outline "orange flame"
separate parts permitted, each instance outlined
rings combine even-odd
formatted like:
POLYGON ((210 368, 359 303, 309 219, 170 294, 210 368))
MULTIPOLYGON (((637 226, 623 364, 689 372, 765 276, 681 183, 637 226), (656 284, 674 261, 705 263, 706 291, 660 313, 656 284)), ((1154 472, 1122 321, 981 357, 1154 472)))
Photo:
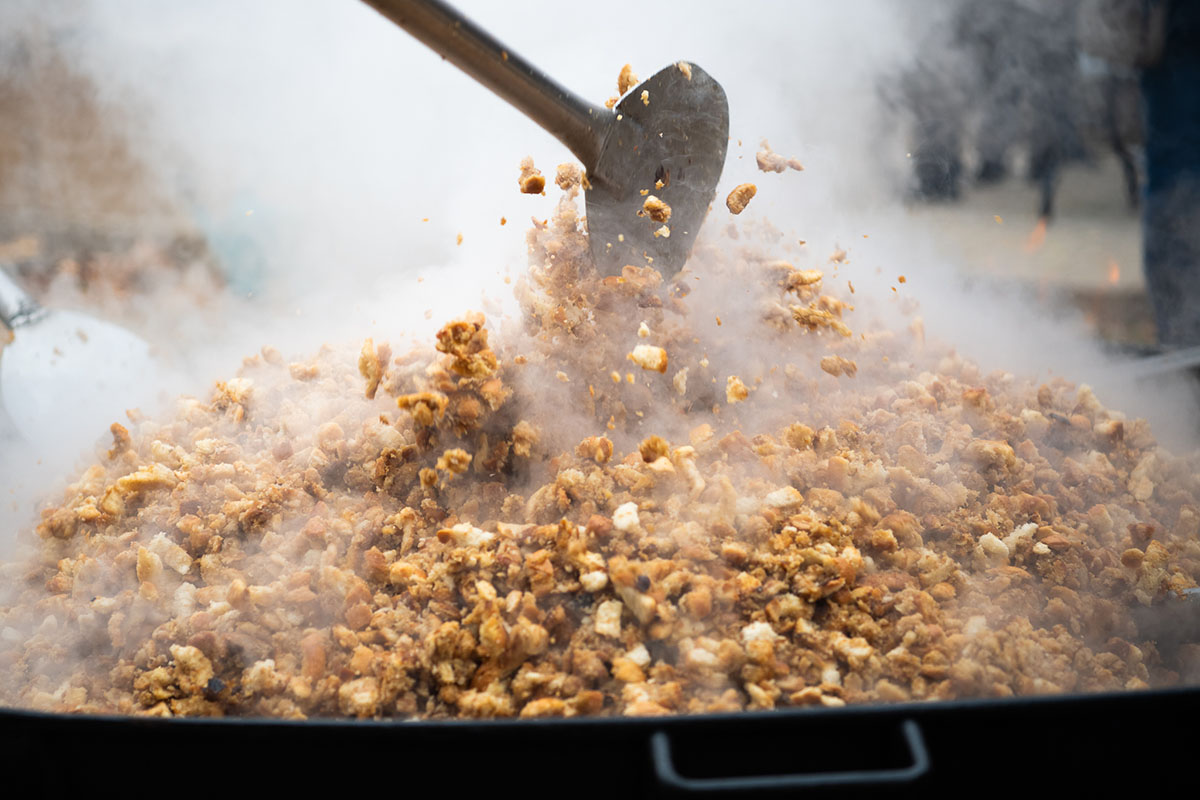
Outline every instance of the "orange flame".
POLYGON ((1110 258, 1108 262, 1108 271, 1107 278, 1109 284, 1114 286, 1120 281, 1120 266, 1116 260, 1110 258))
POLYGON ((1045 217, 1041 217, 1038 221, 1025 242, 1024 249, 1026 253, 1034 253, 1041 249, 1045 241, 1047 229, 1047 221, 1045 217))

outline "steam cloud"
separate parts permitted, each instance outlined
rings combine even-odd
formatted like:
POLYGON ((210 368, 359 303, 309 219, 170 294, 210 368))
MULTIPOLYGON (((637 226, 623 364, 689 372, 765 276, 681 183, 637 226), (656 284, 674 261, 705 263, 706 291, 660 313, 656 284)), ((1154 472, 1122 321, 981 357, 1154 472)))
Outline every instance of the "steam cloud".
MULTIPOLYGON (((267 343, 298 357, 327 340, 427 338, 439 322, 489 297, 487 310, 512 313, 511 293, 500 277, 524 270, 527 220, 550 216, 552 198, 522 196, 516 190, 517 162, 528 153, 545 170, 572 157, 548 135, 360 3, 340 0, 296 4, 279 0, 168 5, 145 0, 8 4, 4 13, 19 26, 39 25, 94 88, 96 103, 150 175, 145 186, 205 237, 225 270, 231 290, 192 314, 189 299, 136 311, 139 331, 168 345, 189 376, 170 386, 203 395, 212 379, 230 374, 241 357, 267 343)), ((878 1, 850 4, 760 2, 735 14, 726 3, 665 2, 655 6, 654 20, 543 1, 513 5, 459 0, 462 11, 569 87, 597 102, 614 93, 617 70, 628 60, 644 77, 682 57, 699 63, 722 82, 730 99, 733 141, 718 199, 743 180, 757 180, 760 194, 744 216, 799 266, 820 266, 835 246, 847 247, 860 300, 876 297, 880 315, 898 325, 908 320, 888 291, 898 274, 909 278, 901 294, 918 301, 930 336, 950 341, 985 367, 1058 375, 1099 385, 1103 401, 1176 432, 1194 430, 1190 386, 1165 392, 1121 385, 1074 314, 1047 311, 1018 291, 964 286, 956 270, 958 254, 946 251, 896 202, 906 178, 906 142, 880 109, 878 82, 914 58, 911 32, 930 24, 927 10, 878 1), (803 175, 762 175, 754 167, 754 152, 765 135, 777 152, 796 156, 807 166, 803 175)), ((719 204, 704 235, 716 239, 725 220, 719 204)), ((724 319, 738 320, 739 300, 725 297, 724 319)), ((26 464, 29 453, 11 453, 6 461, 26 464)))

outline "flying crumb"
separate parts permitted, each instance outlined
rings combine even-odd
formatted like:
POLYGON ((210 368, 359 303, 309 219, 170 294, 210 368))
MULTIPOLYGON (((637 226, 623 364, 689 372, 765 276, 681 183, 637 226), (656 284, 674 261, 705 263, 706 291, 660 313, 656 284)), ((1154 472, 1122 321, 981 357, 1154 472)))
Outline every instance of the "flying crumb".
POLYGON ((611 371, 610 374, 610 378, 614 384, 619 384, 621 381, 621 375, 616 371, 611 371))
POLYGON ((1003 224, 1003 218, 999 215, 994 215, 994 219, 997 224, 1003 224))
POLYGON ((681 396, 686 395, 687 385, 688 368, 685 367, 677 372, 673 378, 673 385, 677 393, 681 396))
POLYGON ((907 281, 906 276, 902 275, 901 274, 898 278, 898 282, 901 284, 905 284, 907 281))
POLYGON ((683 61, 677 62, 677 67, 689 82, 692 78, 692 72, 691 65, 683 61))
POLYGON ((558 381, 565 383, 570 382, 570 378, 562 371, 557 371, 555 376, 558 381))
POLYGON ((654 231, 654 237, 656 238, 660 237, 665 238, 670 238, 670 228, 666 225, 662 225, 661 227, 654 231))
POLYGON ((366 338, 361 349, 358 364, 359 373, 366 379, 365 397, 373 400, 391 355, 390 347, 386 343, 382 343, 377 347, 374 343, 372 338, 366 338))
POLYGON ((460 448, 447 449, 438 460, 436 464, 437 469, 449 472, 453 474, 460 474, 466 471, 470 464, 473 458, 471 454, 460 448))
POLYGON ((506 217, 501 216, 500 221, 500 225, 502 226, 506 225, 507 221, 506 217))
POLYGON ((631 65, 627 63, 621 68, 618 78, 618 94, 623 95, 639 82, 638 76, 633 71, 631 65))
POLYGON ((559 188, 565 191, 574 186, 580 185, 582 181, 582 172, 579 166, 570 162, 558 165, 556 173, 555 182, 559 188))
POLYGON ((653 195, 649 195, 645 200, 643 204, 643 212, 655 222, 660 223, 667 223, 672 213, 671 207, 666 203, 653 195))
POLYGON ((765 138, 761 143, 760 149, 756 154, 756 163, 760 171, 767 172, 783 173, 789 168, 798 171, 803 171, 804 167, 797 159, 785 157, 773 151, 765 138))
POLYGON ((544 194, 545 183, 545 179, 540 170, 536 169, 532 157, 527 156, 520 162, 520 169, 519 184, 522 193, 529 194, 544 194))
POLYGON ((456 237, 456 244, 460 247, 463 242, 463 235, 460 231, 456 237))
POLYGON ((726 398, 728 405, 746 400, 750 391, 737 375, 730 375, 727 380, 726 393, 726 398))
POLYGON ((830 262, 843 264, 848 263, 847 252, 839 247, 835 247, 833 254, 829 258, 830 262))
POLYGON ((824 276, 821 270, 812 269, 810 270, 793 270, 789 271, 784 280, 784 285, 785 291, 789 291, 798 292, 802 287, 809 286, 813 286, 821 282, 824 276))
POLYGON ((853 361, 837 355, 830 355, 822 358, 820 362, 821 369, 827 373, 835 377, 839 377, 845 375, 847 377, 855 377, 857 370, 857 364, 853 361))
POLYGON ((605 107, 610 110, 614 108, 619 101, 619 96, 611 96, 605 100, 605 107))
POLYGON ((650 330, 646 322, 644 321, 640 323, 637 333, 639 338, 648 338, 650 335, 650 330))
POLYGON ((665 373, 668 365, 668 356, 664 348, 650 345, 638 345, 627 355, 628 359, 644 369, 665 373))
POLYGON ((643 90, 640 96, 642 101, 645 106, 649 105, 649 90, 643 90))
POLYGON ((756 163, 760 171, 767 172, 784 173, 787 168, 787 159, 771 150, 767 141, 764 139, 761 144, 761 149, 756 154, 756 163))
POLYGON ((730 212, 736 215, 740 214, 745 209, 749 202, 755 195, 757 191, 757 187, 751 183, 745 183, 737 186, 731 191, 726 200, 726 204, 730 212))

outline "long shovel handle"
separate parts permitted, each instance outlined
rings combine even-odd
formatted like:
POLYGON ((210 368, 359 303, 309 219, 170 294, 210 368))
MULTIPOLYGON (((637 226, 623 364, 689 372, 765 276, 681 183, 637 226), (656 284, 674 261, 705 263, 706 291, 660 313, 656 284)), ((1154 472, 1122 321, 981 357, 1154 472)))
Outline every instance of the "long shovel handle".
POLYGON ((595 166, 613 113, 602 107, 597 107, 562 86, 479 27, 455 9, 440 0, 363 0, 369 5, 526 115, 569 148, 590 172, 595 166))

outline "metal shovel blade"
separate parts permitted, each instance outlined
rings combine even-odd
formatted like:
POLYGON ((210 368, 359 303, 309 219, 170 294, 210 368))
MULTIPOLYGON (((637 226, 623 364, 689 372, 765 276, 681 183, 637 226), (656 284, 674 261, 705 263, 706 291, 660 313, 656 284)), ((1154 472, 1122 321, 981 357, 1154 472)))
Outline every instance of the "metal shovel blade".
POLYGON ((723 169, 728 144, 729 112, 725 92, 719 84, 701 68, 685 61, 665 68, 629 92, 619 104, 593 171, 589 175, 591 186, 586 192, 586 210, 591 252, 600 272, 618 275, 624 265, 651 266, 668 276, 680 271, 687 259, 712 201, 723 169), (642 208, 651 194, 666 203, 672 211, 666 223, 652 219, 642 208))

